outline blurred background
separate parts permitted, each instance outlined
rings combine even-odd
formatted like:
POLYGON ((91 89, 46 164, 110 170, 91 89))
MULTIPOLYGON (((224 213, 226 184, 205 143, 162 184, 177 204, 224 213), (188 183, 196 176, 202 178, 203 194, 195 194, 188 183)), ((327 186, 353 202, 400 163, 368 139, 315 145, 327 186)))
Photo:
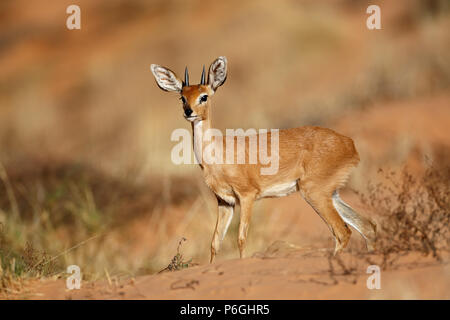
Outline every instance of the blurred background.
MULTIPOLYGON (((406 165, 418 176, 430 164, 448 163, 450 158, 450 25, 448 1, 430 0, 376 1, 381 9, 381 30, 368 30, 366 25, 368 1, 345 0, 309 1, 265 1, 104 0, 48 1, 2 0, 0 6, 0 254, 3 269, 14 263, 14 272, 56 275, 69 264, 79 264, 86 277, 133 275, 158 271, 165 267, 176 253, 178 242, 183 236, 189 240, 182 247, 183 256, 197 263, 206 264, 216 216, 214 198, 203 182, 200 169, 194 165, 176 165, 171 162, 171 132, 178 128, 191 128, 182 116, 182 109, 177 95, 165 93, 158 88, 149 69, 151 63, 167 66, 182 76, 185 66, 189 67, 192 84, 200 81, 201 68, 222 54, 228 58, 228 81, 217 91, 213 103, 213 125, 223 131, 227 128, 285 128, 306 125, 327 126, 354 139, 362 161, 350 180, 347 198, 357 201, 354 191, 364 192, 369 180, 376 181, 379 168, 396 169, 406 165), (68 30, 66 8, 73 3, 81 7, 81 30, 68 30)), ((331 234, 318 216, 296 194, 287 198, 261 201, 256 205, 248 246, 249 255, 279 239, 307 245, 320 242, 333 247, 331 234)), ((219 259, 237 258, 237 213, 219 259)), ((353 242, 360 245, 363 241, 354 232, 353 242)))

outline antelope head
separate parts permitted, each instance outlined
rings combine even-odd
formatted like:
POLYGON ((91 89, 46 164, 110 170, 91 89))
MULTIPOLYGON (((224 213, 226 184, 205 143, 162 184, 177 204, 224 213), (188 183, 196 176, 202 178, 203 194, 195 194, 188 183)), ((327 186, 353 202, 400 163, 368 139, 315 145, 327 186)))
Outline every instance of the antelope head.
POLYGON ((183 81, 179 79, 175 73, 168 68, 154 64, 151 65, 151 70, 159 87, 165 91, 171 91, 178 92, 183 105, 183 114, 186 120, 193 122, 196 121, 202 121, 208 119, 211 99, 218 87, 222 85, 225 81, 227 76, 227 57, 221 56, 210 65, 208 73, 208 79, 205 78, 205 67, 203 67, 200 84, 190 85, 189 80, 189 75, 187 67, 186 67, 183 81))

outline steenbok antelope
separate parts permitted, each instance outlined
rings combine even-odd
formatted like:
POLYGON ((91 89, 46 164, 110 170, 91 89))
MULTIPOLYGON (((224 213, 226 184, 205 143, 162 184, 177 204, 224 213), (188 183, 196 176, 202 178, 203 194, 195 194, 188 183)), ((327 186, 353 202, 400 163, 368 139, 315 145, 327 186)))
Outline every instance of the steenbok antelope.
MULTIPOLYGON (((218 202, 218 212, 217 221, 211 245, 211 262, 213 262, 232 219, 235 206, 238 202, 241 208, 238 241, 241 259, 244 255, 244 249, 254 201, 266 197, 281 197, 298 191, 327 224, 335 238, 335 254, 347 246, 351 233, 348 224, 357 230, 364 237, 368 249, 373 250, 377 226, 369 219, 359 215, 339 197, 338 191, 346 182, 352 169, 359 163, 359 156, 351 139, 325 128, 307 126, 279 131, 279 152, 278 156, 279 168, 277 174, 267 175, 260 174, 261 163, 251 164, 229 164, 224 162, 209 164, 201 160, 203 151, 210 143, 225 144, 225 139, 216 139, 206 142, 201 138, 211 127, 211 99, 217 90, 227 79, 227 58, 219 57, 210 65, 207 82, 204 67, 201 77, 201 83, 197 85, 189 85, 189 75, 186 67, 184 81, 180 80, 172 70, 152 63, 151 70, 159 87, 164 90, 178 92, 181 96, 185 118, 191 122, 195 155, 203 172, 206 183, 214 193, 218 202)), ((245 145, 245 152, 248 157, 249 148, 245 145)), ((269 146, 272 139, 267 138, 269 146)))

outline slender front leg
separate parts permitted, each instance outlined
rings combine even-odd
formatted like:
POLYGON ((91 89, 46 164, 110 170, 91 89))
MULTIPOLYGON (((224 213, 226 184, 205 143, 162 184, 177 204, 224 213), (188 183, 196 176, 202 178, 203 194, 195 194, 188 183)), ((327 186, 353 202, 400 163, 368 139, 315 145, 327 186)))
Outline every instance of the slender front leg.
POLYGON ((240 197, 240 206, 241 210, 240 215, 240 220, 238 240, 238 245, 240 252, 240 257, 244 259, 244 252, 248 231, 250 221, 251 217, 253 204, 254 200, 254 196, 240 197))
POLYGON ((230 205, 222 200, 223 199, 218 198, 218 212, 217 221, 211 245, 211 254, 210 263, 214 263, 215 255, 219 252, 221 244, 225 236, 232 219, 234 211, 234 205, 230 205))

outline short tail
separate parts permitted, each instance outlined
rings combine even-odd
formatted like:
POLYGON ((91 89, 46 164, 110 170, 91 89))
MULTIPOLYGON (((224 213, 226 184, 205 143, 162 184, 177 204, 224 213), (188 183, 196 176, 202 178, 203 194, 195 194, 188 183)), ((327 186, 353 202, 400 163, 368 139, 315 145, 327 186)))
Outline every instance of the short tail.
POLYGON ((335 190, 332 196, 333 205, 341 217, 344 221, 355 229, 363 236, 366 241, 366 244, 369 251, 373 251, 374 249, 376 237, 376 224, 369 219, 356 213, 352 208, 341 199, 339 195, 338 190, 335 190))

